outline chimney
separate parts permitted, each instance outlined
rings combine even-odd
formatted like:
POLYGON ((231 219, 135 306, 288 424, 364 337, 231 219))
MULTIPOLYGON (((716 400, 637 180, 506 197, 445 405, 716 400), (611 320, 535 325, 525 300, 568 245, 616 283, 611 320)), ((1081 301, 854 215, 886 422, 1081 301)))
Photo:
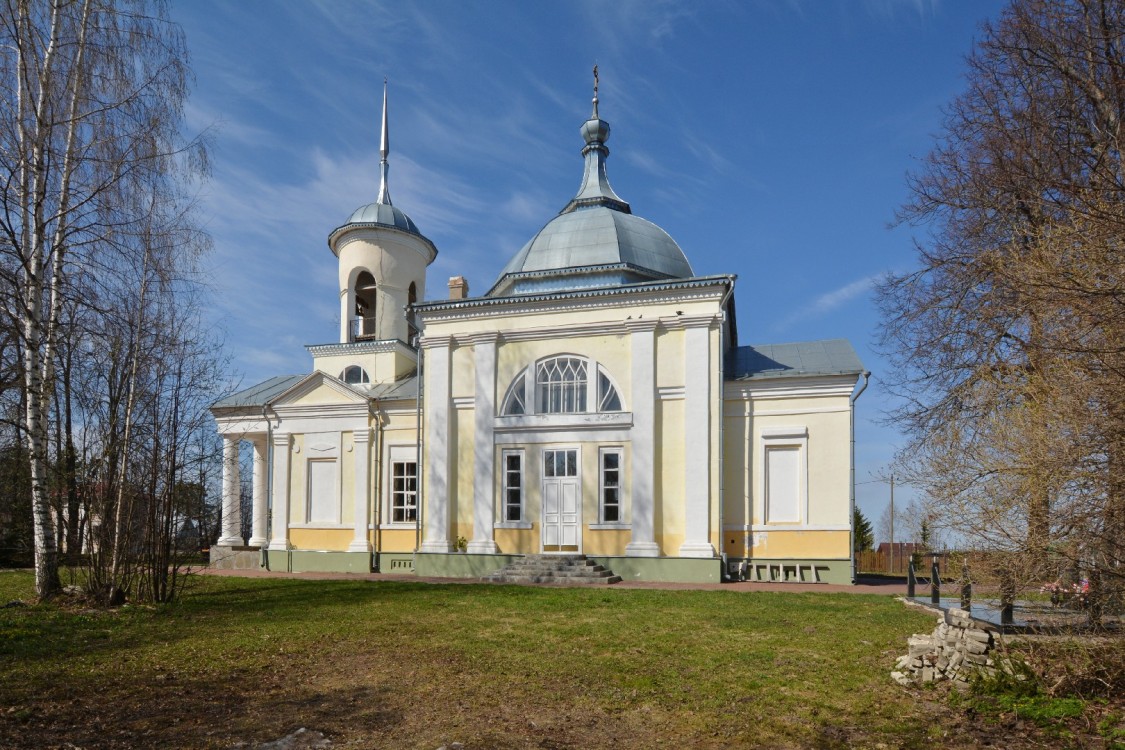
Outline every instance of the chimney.
POLYGON ((448 283, 450 300, 457 300, 466 299, 469 295, 469 285, 466 279, 462 276, 455 276, 450 278, 448 283))

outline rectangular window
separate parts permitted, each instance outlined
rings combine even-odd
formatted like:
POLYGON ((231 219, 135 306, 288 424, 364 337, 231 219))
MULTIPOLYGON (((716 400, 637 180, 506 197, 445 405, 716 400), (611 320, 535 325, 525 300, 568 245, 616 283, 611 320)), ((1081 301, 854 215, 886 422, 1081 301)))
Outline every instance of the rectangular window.
POLYGON ((508 522, 518 522, 523 521, 523 451, 504 451, 502 455, 503 469, 503 487, 502 491, 503 503, 503 521, 508 522))
POLYGON ((337 492, 337 465, 335 459, 317 459, 308 461, 308 483, 307 522, 312 523, 339 523, 339 500, 337 492))
POLYGON ((622 452, 620 448, 603 449, 600 453, 600 490, 599 494, 600 502, 600 522, 605 523, 619 523, 623 521, 621 504, 622 486, 622 452))
POLYGON ((417 519, 417 463, 413 460, 393 460, 391 466, 391 519, 393 523, 415 523, 417 519))
POLYGON ((799 523, 801 519, 801 446, 768 446, 765 451, 766 491, 766 523, 799 523))

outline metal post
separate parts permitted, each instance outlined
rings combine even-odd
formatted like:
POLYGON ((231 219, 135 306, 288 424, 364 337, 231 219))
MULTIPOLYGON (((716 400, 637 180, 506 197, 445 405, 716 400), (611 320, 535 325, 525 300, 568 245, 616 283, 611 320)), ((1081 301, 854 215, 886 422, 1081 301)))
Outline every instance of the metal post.
POLYGON ((931 576, 931 603, 936 605, 940 603, 940 579, 938 559, 935 554, 932 559, 931 576))
POLYGON ((967 560, 963 560, 962 568, 961 601, 961 610, 971 611, 972 587, 967 560))
POLYGON ((908 563, 907 580, 907 597, 911 599, 915 598, 916 586, 916 577, 914 561, 912 556, 908 563))
POLYGON ((890 571, 893 575, 898 572, 895 566, 896 556, 894 526, 894 476, 892 472, 890 476, 890 571))

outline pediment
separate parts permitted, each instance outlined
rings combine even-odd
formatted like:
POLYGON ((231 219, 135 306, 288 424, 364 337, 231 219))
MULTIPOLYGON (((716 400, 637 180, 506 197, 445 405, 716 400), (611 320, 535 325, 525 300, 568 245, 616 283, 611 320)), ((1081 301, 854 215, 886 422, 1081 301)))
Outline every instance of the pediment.
POLYGON ((272 401, 272 406, 327 405, 366 404, 370 400, 368 396, 331 375, 318 371, 310 374, 295 384, 272 401))

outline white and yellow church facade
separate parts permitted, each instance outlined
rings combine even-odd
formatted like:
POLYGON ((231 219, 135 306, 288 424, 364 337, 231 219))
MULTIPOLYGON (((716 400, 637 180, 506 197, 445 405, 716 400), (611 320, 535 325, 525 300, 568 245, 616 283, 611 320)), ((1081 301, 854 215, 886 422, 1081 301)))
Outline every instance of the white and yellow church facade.
POLYGON ((225 443, 222 536, 211 549, 214 565, 268 565, 272 570, 379 572, 458 577, 482 577, 525 555, 584 555, 628 580, 721 581, 732 572, 750 579, 845 583, 852 581, 853 406, 868 377, 848 341, 832 340, 766 345, 739 345, 732 276, 696 276, 677 242, 615 194, 606 177, 608 124, 599 117, 596 90, 592 115, 582 126, 584 170, 578 194, 511 259, 486 294, 471 297, 463 277, 450 279, 448 299, 421 300, 436 247, 390 199, 387 183, 387 116, 384 96, 381 187, 376 202, 360 208, 327 238, 339 266, 340 341, 311 347, 312 373, 274 378, 218 402, 212 410, 225 443), (244 445, 253 451, 251 537, 241 538, 239 458, 244 445))

